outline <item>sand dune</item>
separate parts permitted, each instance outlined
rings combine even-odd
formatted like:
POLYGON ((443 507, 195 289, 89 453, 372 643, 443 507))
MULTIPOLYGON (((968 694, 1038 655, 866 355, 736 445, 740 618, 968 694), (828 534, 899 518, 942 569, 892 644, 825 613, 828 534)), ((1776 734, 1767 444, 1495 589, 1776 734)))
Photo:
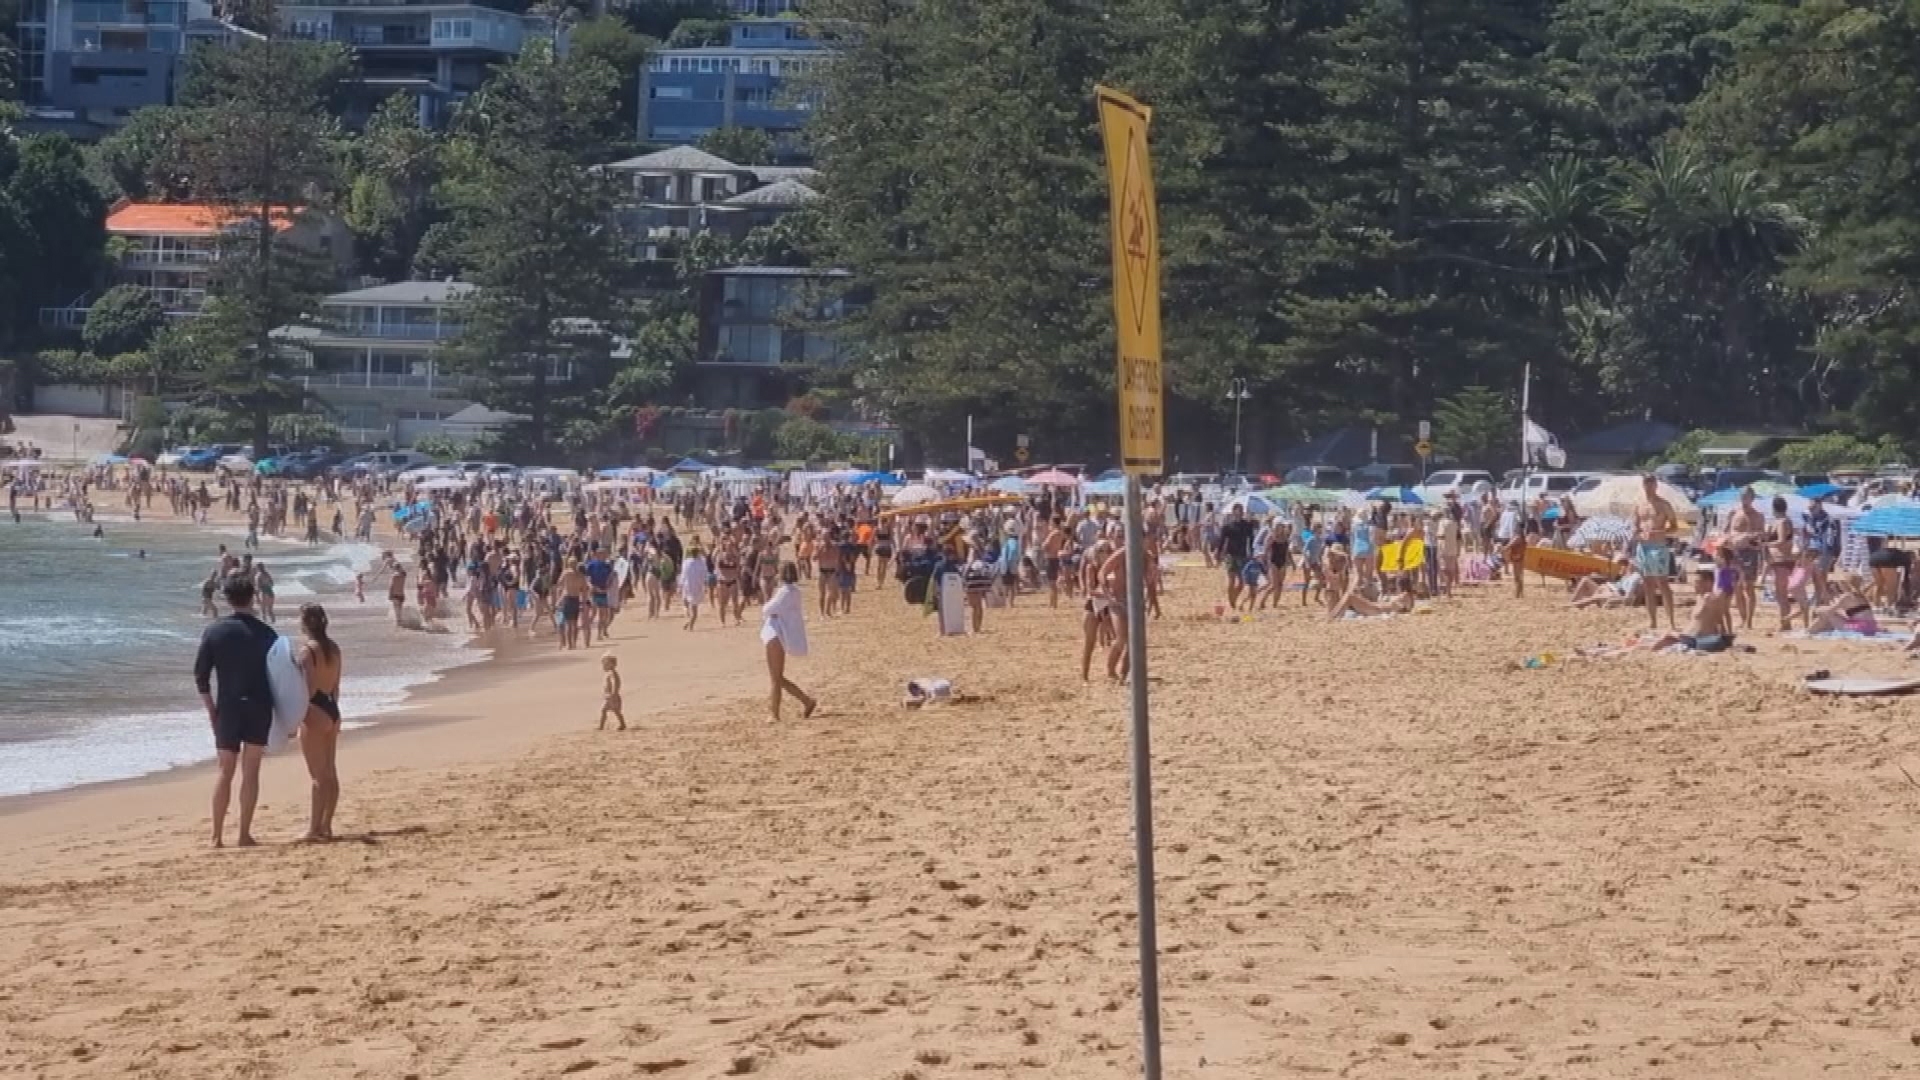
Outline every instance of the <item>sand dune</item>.
MULTIPOLYGON (((633 704, 665 684, 669 703, 623 735, 592 733, 593 657, 545 662, 427 710, 471 717, 440 732, 559 731, 509 759, 358 776, 340 816, 352 843, 216 853, 200 851, 201 783, 164 820, 90 826, 88 846, 10 841, 0 885, 0 1073, 48 1077, 663 1077, 902 1078, 997 1074, 1119 1078, 1139 1071, 1124 691, 1077 681, 1077 616, 1025 598, 974 638, 938 642, 919 613, 864 591, 855 617, 812 625, 815 654, 795 672, 826 704, 812 720, 766 723, 752 629, 695 633, 627 621, 618 642, 633 704), (907 678, 943 674, 986 701, 913 713, 898 705, 907 678)), ((1330 624, 1293 610, 1250 625, 1210 620, 1213 578, 1184 570, 1167 617, 1153 627, 1167 1066, 1171 1077, 1878 1077, 1920 1068, 1920 815, 1918 703, 1817 701, 1790 685, 1803 666, 1899 671, 1897 654, 1767 641, 1760 657, 1648 658, 1514 670, 1525 655, 1618 636, 1634 615, 1569 613, 1550 595, 1443 602, 1432 615, 1330 624)), ((300 792, 276 774, 262 835, 296 835, 300 792)), ((400 736, 345 745, 394 766, 400 736)))

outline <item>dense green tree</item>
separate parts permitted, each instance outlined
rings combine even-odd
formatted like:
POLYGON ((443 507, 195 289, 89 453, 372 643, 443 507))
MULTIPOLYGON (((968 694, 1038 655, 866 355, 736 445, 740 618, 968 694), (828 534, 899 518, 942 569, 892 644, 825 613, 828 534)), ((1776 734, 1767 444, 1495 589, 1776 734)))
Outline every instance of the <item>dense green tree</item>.
POLYGON ((14 205, 30 224, 39 244, 26 255, 31 271, 27 299, 36 306, 53 306, 67 303, 92 287, 100 265, 105 237, 105 204, 87 178, 84 159, 76 145, 64 135, 36 135, 21 141, 12 175, 6 185, 14 205))
POLYGON ((342 155, 338 125, 324 105, 347 71, 347 56, 338 46, 268 39, 241 41, 228 48, 195 50, 191 57, 186 96, 194 103, 180 133, 195 195, 219 207, 227 215, 211 277, 208 300, 198 331, 206 361, 198 374, 203 393, 219 404, 242 412, 256 452, 264 454, 271 439, 270 420, 275 413, 298 410, 305 394, 289 377, 297 361, 275 333, 306 318, 333 284, 332 259, 300 242, 289 226, 323 207, 337 189, 342 155))
POLYGON ((773 163, 775 148, 772 137, 765 130, 736 127, 724 127, 713 130, 699 140, 698 148, 738 165, 767 165, 773 163))
POLYGON ((88 349, 98 354, 111 356, 145 350, 166 322, 165 312, 150 290, 129 285, 110 288, 98 298, 88 310, 87 319, 82 331, 82 339, 88 349))
POLYGON ((726 45, 729 39, 729 28, 726 18, 687 18, 680 21, 673 29, 667 40, 668 48, 683 48, 726 45))
POLYGON ((352 143, 352 179, 344 209, 344 218, 354 233, 356 258, 363 271, 389 280, 407 278, 425 234, 443 215, 434 193, 442 173, 440 138, 419 123, 409 97, 395 94, 377 107, 361 136, 352 143))
POLYGON ((561 58, 537 43, 495 74, 463 111, 454 136, 446 195, 454 210, 460 256, 477 291, 463 309, 464 333, 448 357, 482 378, 482 401, 528 416, 525 435, 529 451, 543 453, 556 431, 556 419, 600 408, 610 376, 611 337, 616 316, 615 286, 622 270, 613 232, 605 226, 614 204, 612 183, 593 166, 602 161, 614 122, 611 90, 619 76, 601 64, 561 58), (571 370, 571 380, 555 381, 562 370, 571 370))
POLYGON ((157 106, 137 110, 123 126, 88 150, 89 174, 104 197, 110 200, 123 197, 138 201, 164 201, 188 197, 192 189, 182 131, 193 115, 189 109, 157 106))
POLYGON ((614 15, 602 15, 579 24, 572 29, 570 39, 570 55, 576 60, 601 64, 618 75, 620 81, 617 92, 618 121, 624 131, 634 131, 638 118, 638 95, 642 71, 649 55, 660 46, 660 42, 633 29, 624 18, 614 15))
POLYGON ((1432 412, 1435 449, 1440 459, 1465 465, 1492 467, 1518 457, 1518 409, 1510 396, 1483 386, 1469 386, 1439 401, 1432 412))

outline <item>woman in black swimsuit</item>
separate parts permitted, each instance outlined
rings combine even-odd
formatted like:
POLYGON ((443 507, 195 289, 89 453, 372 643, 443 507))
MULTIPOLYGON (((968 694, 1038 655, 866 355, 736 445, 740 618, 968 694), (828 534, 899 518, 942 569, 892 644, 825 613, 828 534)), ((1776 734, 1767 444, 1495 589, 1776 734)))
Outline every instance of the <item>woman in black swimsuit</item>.
POLYGON ((333 840, 332 823, 340 792, 335 753, 342 720, 338 700, 344 662, 339 646, 328 636, 328 615, 319 604, 307 604, 301 610, 300 621, 304 639, 296 649, 296 658, 311 693, 309 708, 299 731, 300 745, 312 779, 311 817, 306 841, 333 840))

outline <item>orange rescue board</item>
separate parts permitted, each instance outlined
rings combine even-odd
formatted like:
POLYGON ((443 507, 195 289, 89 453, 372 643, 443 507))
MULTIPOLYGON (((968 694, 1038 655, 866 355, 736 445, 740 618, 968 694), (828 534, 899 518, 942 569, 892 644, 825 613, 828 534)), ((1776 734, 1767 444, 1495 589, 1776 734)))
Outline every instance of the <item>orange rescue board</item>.
POLYGON ((1571 581, 1591 575, 1597 575, 1609 580, 1617 576, 1616 566, 1605 557, 1544 547, 1529 547, 1525 550, 1524 569, 1544 576, 1571 581))

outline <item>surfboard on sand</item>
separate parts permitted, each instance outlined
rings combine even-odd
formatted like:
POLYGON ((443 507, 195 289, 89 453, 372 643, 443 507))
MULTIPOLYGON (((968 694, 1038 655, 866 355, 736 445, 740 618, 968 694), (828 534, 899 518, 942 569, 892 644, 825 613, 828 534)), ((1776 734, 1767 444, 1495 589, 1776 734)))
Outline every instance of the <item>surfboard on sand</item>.
POLYGON ((1524 566, 1526 570, 1543 576, 1572 581, 1591 575, 1598 575, 1604 579, 1610 580, 1619 576, 1617 567, 1607 558, 1588 554, 1544 547, 1529 546, 1525 551, 1524 566))
POLYGON ((281 635, 268 652, 267 663, 269 681, 273 699, 274 721, 269 735, 268 750, 278 750, 292 738, 304 718, 310 697, 305 680, 295 661, 291 639, 281 635))
POLYGON ((1803 684, 1810 691, 1819 694, 1845 696, 1876 696, 1908 694, 1920 690, 1920 679, 1896 679, 1849 677, 1830 677, 1806 680, 1803 684))

